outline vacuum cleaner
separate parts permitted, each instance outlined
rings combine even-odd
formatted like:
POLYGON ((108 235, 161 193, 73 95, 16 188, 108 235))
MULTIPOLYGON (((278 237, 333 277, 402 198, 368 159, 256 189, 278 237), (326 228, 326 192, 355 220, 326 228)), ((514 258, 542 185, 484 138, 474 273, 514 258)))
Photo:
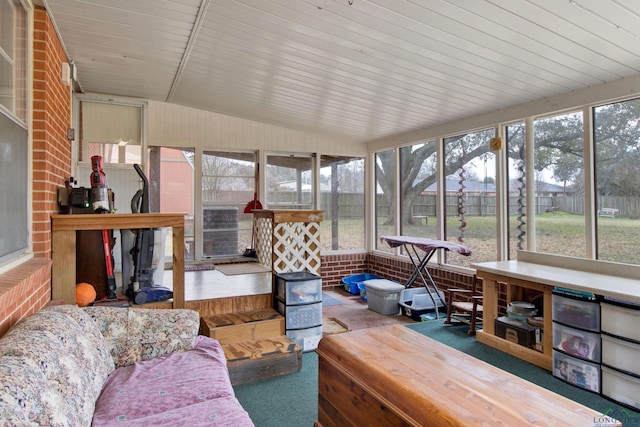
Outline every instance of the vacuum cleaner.
MULTIPOLYGON (((154 251, 156 236, 160 229, 146 229, 133 230, 135 242, 130 252, 133 259, 133 274, 130 279, 126 294, 131 299, 137 304, 142 304, 151 302, 162 301, 172 298, 173 294, 172 290, 164 286, 155 284, 154 279, 155 269, 153 268, 154 256, 154 251)), ((132 213, 150 213, 149 198, 149 183, 146 176, 138 164, 133 164, 134 168, 143 182, 143 188, 137 191, 133 197, 131 203, 131 207, 132 213)))

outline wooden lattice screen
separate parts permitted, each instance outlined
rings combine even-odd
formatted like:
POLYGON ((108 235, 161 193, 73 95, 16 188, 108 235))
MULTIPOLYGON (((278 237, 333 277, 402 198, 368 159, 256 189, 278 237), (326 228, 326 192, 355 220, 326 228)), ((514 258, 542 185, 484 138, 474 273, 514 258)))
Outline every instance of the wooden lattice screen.
POLYGON ((316 210, 255 210, 254 215, 254 231, 256 238, 256 251, 258 262, 263 265, 270 267, 273 273, 306 271, 321 276, 320 239, 320 223, 322 219, 322 211, 316 210))

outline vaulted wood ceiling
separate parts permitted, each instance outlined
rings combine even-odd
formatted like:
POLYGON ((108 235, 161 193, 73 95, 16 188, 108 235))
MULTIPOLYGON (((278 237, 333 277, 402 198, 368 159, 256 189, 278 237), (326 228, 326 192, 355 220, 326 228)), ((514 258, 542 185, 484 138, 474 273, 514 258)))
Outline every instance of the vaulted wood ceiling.
POLYGON ((52 16, 68 54, 76 66, 81 91, 164 101, 282 126, 363 141, 384 138, 640 74, 640 2, 634 0, 170 0, 41 0, 52 16))

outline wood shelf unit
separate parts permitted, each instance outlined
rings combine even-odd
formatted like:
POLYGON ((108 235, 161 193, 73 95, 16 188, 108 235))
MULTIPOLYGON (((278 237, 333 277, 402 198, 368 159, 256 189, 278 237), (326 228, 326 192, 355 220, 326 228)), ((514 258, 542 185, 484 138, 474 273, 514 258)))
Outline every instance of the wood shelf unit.
POLYGON ((556 286, 589 293, 640 302, 640 267, 617 263, 520 251, 517 260, 479 263, 472 265, 483 282, 483 329, 476 332, 478 341, 522 359, 548 370, 552 370, 553 317, 552 292, 556 286), (507 304, 520 294, 523 289, 529 289, 543 294, 543 313, 537 313, 544 317, 543 334, 543 351, 541 352, 513 343, 495 335, 495 320, 498 316, 499 302, 499 282, 507 285, 507 304))
POLYGON ((172 228, 173 262, 173 300, 171 304, 172 308, 185 308, 184 279, 184 213, 146 213, 144 214, 102 214, 72 215, 55 214, 51 216, 52 246, 52 299, 59 299, 68 304, 75 304, 76 266, 76 232, 82 230, 98 230, 160 228, 172 228))

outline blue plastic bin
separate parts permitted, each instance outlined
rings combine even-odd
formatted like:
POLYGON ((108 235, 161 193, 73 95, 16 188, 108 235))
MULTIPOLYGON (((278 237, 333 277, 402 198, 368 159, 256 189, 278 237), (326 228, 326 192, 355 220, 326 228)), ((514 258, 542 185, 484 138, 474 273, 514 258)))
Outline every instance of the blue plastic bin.
POLYGON ((361 300, 366 301, 367 301, 366 287, 364 283, 365 282, 359 282, 358 285, 360 297, 361 300))
POLYGON ((351 294, 356 295, 361 294, 359 284, 367 280, 380 279, 380 277, 376 275, 368 273, 362 273, 349 276, 342 279, 344 286, 345 290, 351 294))

